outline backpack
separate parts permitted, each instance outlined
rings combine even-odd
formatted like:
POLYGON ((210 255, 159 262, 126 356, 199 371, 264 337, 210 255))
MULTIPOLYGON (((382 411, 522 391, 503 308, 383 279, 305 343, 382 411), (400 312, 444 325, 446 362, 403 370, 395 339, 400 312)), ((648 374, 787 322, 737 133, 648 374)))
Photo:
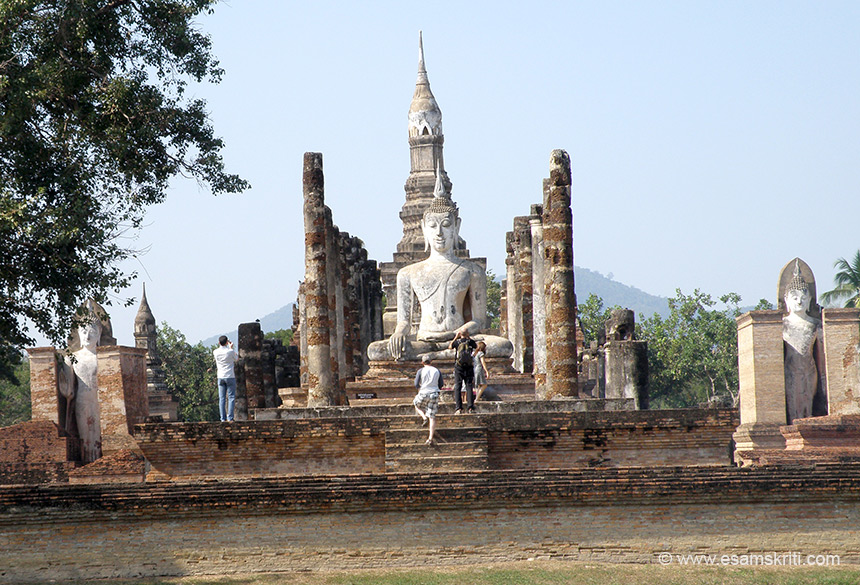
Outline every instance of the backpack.
POLYGON ((473 367, 473 360, 472 351, 468 340, 463 340, 458 345, 456 349, 456 364, 463 367, 473 367))

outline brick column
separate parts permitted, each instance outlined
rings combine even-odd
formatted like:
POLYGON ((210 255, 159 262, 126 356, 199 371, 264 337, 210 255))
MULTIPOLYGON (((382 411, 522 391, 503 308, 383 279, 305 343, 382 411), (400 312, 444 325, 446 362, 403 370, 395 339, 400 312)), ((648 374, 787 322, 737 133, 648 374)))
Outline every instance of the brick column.
POLYGON ((785 440, 778 428, 787 423, 784 373, 783 312, 776 310, 748 312, 737 318, 740 408, 740 425, 734 436, 737 452, 759 448, 785 448, 785 440))
POLYGON ((823 310, 824 344, 828 406, 828 415, 846 415, 860 414, 860 350, 860 308, 829 308, 823 310))
POLYGON ((61 428, 65 428, 65 399, 58 393, 58 356, 54 347, 27 348, 30 361, 30 386, 31 408, 31 420, 47 420, 55 423, 61 428))
POLYGON ((554 150, 551 155, 549 187, 543 212, 546 277, 545 288, 547 356, 547 378, 544 395, 537 398, 550 399, 556 396, 578 397, 576 338, 576 303, 574 285, 572 233, 571 181, 570 158, 564 150, 554 150))
MULTIPOLYGON (((343 325, 342 316, 342 301, 340 297, 340 269, 338 237, 339 232, 333 223, 331 210, 326 205, 325 210, 326 247, 325 260, 325 268, 327 283, 327 296, 328 304, 330 360, 333 384, 339 390, 342 378, 341 371, 341 366, 344 362, 342 353, 343 347, 341 342, 343 325)), ((335 392, 335 397, 339 394, 335 392)))
POLYGON ((245 383, 245 394, 248 410, 266 407, 262 354, 263 336, 259 322, 239 324, 238 329, 238 356, 242 361, 244 367, 245 383))
POLYGON ((321 153, 305 153, 303 164, 303 180, 305 244, 305 269, 304 292, 306 321, 302 325, 307 337, 308 407, 335 405, 336 383, 332 370, 330 339, 330 328, 328 286, 326 271, 326 218, 324 200, 324 179, 321 153))
POLYGON ((149 414, 146 373, 146 349, 122 346, 99 346, 97 350, 98 368, 97 372, 102 456, 108 455, 121 449, 140 450, 132 437, 134 425, 143 423, 149 414))
POLYGON ((533 300, 532 247, 530 217, 526 216, 514 217, 514 233, 516 249, 516 271, 521 293, 522 343, 521 353, 522 357, 522 372, 527 373, 532 373, 534 364, 533 337, 533 300))
POLYGON ((522 329, 522 309, 520 281, 518 276, 516 256, 515 237, 514 232, 506 232, 506 248, 507 254, 505 262, 506 266, 506 319, 507 323, 506 334, 513 347, 513 370, 523 372, 522 329))
POLYGON ((532 311, 533 333, 533 371, 535 380, 536 392, 542 394, 544 390, 537 390, 545 385, 546 377, 546 328, 544 260, 543 226, 541 217, 542 213, 542 205, 532 205, 529 225, 531 233, 532 253, 532 311))

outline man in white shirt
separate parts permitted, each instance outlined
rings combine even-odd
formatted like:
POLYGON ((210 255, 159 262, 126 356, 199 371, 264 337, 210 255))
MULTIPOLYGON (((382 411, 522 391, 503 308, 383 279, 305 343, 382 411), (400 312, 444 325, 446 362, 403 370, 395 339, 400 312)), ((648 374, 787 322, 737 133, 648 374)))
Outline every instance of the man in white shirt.
POLYGON ((219 339, 219 346, 213 352, 217 368, 217 377, 219 396, 220 418, 221 422, 234 420, 234 412, 236 389, 236 381, 234 369, 234 365, 238 358, 237 354, 233 348, 233 343, 223 334, 219 339))
POLYGON ((431 365, 431 358, 425 354, 422 358, 423 367, 416 372, 415 387, 420 390, 413 401, 416 411, 422 418, 424 424, 429 423, 429 437, 425 444, 429 445, 433 444, 435 428, 435 416, 437 412, 442 378, 441 372, 435 367, 431 365))

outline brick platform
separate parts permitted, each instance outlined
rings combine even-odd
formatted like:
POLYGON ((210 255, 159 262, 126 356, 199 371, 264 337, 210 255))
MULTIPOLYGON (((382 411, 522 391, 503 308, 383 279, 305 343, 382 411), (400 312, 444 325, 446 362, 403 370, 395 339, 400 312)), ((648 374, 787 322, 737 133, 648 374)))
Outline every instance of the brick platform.
MULTIPOLYGON (((731 437, 738 423, 737 410, 695 409, 648 411, 610 411, 625 404, 624 400, 559 400, 531 404, 511 402, 481 404, 476 415, 452 415, 450 405, 441 405, 436 428, 443 440, 452 429, 473 428, 486 432, 486 463, 479 466, 491 469, 538 469, 592 467, 691 465, 730 465, 731 437)), ((281 409, 263 411, 284 419, 226 423, 157 423, 137 425, 134 437, 152 468, 148 479, 180 479, 276 476, 314 474, 384 473, 396 467, 386 455, 388 447, 399 443, 387 433, 420 428, 420 420, 410 405, 357 408, 281 409)), ((475 469, 474 465, 451 459, 451 469, 475 469)), ((425 469, 444 468, 443 460, 426 460, 425 469)), ((419 457, 408 468, 414 470, 423 463, 419 457)))

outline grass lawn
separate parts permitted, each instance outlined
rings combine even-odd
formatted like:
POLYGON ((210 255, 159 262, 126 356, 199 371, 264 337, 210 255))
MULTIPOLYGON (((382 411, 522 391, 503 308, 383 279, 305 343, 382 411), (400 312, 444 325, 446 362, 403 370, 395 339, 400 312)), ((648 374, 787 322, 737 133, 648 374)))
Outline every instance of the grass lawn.
POLYGON ((860 566, 827 567, 695 567, 577 563, 554 561, 536 561, 482 566, 416 569, 376 570, 341 572, 283 573, 217 577, 190 577, 157 579, 97 581, 102 585, 678 585, 695 584, 718 585, 794 585, 809 584, 832 585, 860 585, 860 566))

